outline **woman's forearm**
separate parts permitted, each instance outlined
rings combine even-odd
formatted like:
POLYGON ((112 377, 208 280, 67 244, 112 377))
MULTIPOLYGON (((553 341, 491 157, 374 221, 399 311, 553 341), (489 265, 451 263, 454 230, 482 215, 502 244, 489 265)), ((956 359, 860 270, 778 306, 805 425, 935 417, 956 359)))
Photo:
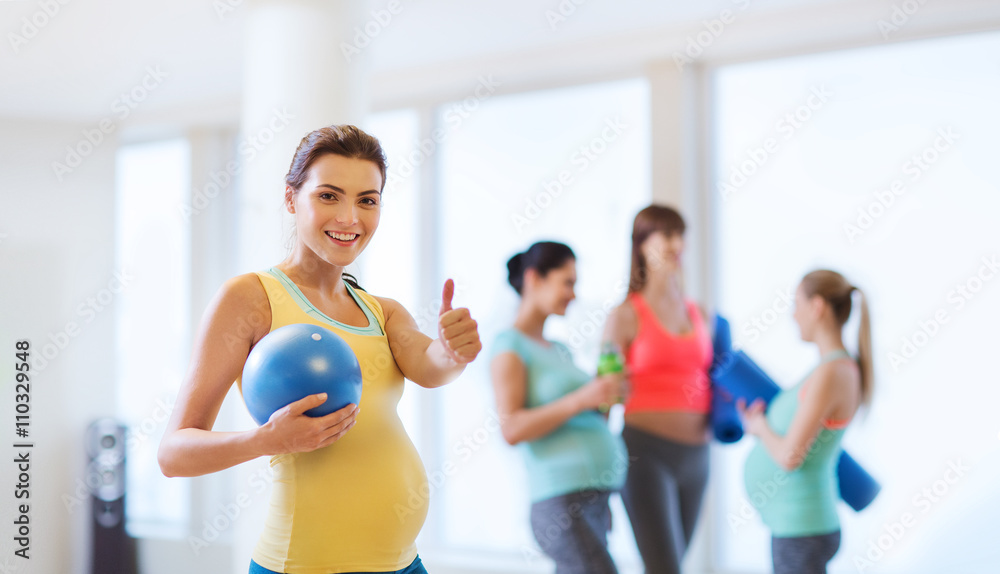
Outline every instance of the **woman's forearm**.
POLYGON ((425 388, 435 388, 448 384, 457 378, 464 370, 466 365, 455 362, 447 353, 440 339, 434 339, 428 346, 423 355, 423 359, 417 373, 411 378, 414 382, 425 388))
POLYGON ((571 393, 557 400, 539 407, 520 409, 509 415, 501 421, 503 435, 506 441, 512 445, 527 441, 537 440, 553 432, 582 410, 580 402, 575 394, 571 393))
POLYGON ((260 435, 261 429, 238 432, 226 432, 210 431, 194 428, 183 428, 175 431, 162 439, 158 453, 158 460, 162 473, 168 477, 191 477, 204 475, 226 469, 267 454, 263 447, 260 435))

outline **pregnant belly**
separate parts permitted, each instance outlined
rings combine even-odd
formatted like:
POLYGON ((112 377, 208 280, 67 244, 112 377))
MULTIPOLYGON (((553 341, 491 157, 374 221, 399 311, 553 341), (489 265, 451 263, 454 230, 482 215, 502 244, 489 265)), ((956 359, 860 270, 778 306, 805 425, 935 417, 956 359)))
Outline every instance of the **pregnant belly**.
POLYGON ((426 518, 430 492, 424 468, 416 450, 400 425, 390 425, 381 429, 369 427, 366 432, 354 433, 359 424, 335 444, 317 451, 278 456, 273 459, 274 481, 271 505, 260 547, 270 546, 280 553, 282 545, 286 547, 288 567, 335 566, 349 564, 380 566, 393 571, 401 561, 411 560, 415 554, 415 540, 426 518))

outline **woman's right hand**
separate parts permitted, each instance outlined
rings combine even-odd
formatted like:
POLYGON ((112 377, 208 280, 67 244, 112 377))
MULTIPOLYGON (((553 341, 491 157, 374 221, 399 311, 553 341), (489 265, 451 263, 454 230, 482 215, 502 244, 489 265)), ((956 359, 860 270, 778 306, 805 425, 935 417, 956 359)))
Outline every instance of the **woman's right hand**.
POLYGON ((577 391, 581 407, 580 411, 593 410, 608 411, 611 405, 622 402, 627 395, 626 380, 622 373, 610 373, 595 378, 577 391))
POLYGON ((299 452, 309 452, 329 445, 340 439, 355 424, 359 409, 358 405, 350 404, 332 413, 319 417, 311 417, 303 413, 324 403, 328 397, 325 393, 305 397, 274 412, 266 423, 259 428, 264 440, 263 445, 268 455, 274 455, 299 452))

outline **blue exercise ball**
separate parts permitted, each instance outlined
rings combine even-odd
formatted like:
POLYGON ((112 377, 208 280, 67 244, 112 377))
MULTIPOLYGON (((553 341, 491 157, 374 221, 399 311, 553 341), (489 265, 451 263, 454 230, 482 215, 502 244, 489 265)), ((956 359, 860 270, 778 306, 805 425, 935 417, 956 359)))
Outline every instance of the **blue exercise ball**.
POLYGON ((313 394, 328 393, 326 402, 304 413, 309 416, 320 417, 352 404, 359 404, 362 387, 362 377, 357 357, 349 345, 338 335, 326 328, 310 324, 292 324, 274 330, 259 341, 249 354, 242 371, 242 395, 252 418, 260 425, 266 423, 275 411, 289 404, 313 394))

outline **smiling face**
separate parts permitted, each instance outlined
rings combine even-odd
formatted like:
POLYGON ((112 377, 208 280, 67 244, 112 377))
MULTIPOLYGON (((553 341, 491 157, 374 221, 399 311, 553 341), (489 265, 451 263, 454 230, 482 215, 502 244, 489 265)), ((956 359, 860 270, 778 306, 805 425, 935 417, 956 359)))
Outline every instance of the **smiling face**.
POLYGON ((641 249, 646 262, 647 273, 658 269, 675 272, 681 270, 681 258, 684 248, 684 239, 682 234, 677 232, 668 235, 660 230, 649 235, 641 245, 641 249))
POLYGON ((298 243, 331 265, 346 267, 360 255, 377 229, 380 217, 382 177, 377 165, 369 161, 330 154, 317 157, 308 170, 308 177, 297 191, 286 188, 286 208, 294 215, 298 243))
POLYGON ((562 266, 549 270, 542 278, 535 269, 528 269, 525 276, 527 290, 526 294, 532 298, 536 304, 545 314, 565 315, 569 303, 575 299, 576 267, 574 259, 569 259, 562 266))

